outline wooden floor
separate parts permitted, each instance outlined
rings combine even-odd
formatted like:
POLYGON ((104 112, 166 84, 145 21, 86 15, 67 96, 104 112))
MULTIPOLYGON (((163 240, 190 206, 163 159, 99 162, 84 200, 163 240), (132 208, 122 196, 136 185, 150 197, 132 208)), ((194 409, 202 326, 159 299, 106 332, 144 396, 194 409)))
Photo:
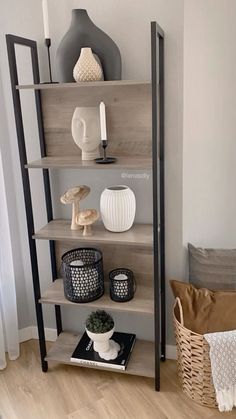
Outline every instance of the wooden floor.
POLYGON ((153 390, 153 380, 148 378, 142 378, 82 368, 59 365, 51 366, 46 374, 41 372, 38 353, 38 341, 30 341, 21 345, 21 357, 17 361, 9 362, 6 370, 0 372, 0 419, 168 419, 210 419, 222 417, 236 419, 236 408, 232 413, 220 414, 217 410, 205 408, 197 405, 183 395, 179 387, 176 374, 176 362, 168 361, 162 365, 162 390, 159 394, 153 390))

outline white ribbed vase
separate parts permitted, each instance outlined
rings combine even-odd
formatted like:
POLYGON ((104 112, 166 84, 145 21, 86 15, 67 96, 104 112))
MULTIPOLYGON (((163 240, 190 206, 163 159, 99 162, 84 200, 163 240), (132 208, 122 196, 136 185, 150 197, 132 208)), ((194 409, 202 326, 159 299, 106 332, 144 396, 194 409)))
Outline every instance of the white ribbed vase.
POLYGON ((136 201, 134 193, 128 186, 122 185, 118 185, 111 187, 107 188, 102 192, 100 200, 100 209, 102 220, 106 229, 113 232, 123 232, 130 229, 132 226, 134 221, 136 209, 136 201))
POLYGON ((82 48, 81 51, 80 56, 73 70, 73 76, 76 82, 77 82, 99 81, 104 80, 103 74, 103 71, 97 56, 97 60, 92 52, 91 48, 82 48))

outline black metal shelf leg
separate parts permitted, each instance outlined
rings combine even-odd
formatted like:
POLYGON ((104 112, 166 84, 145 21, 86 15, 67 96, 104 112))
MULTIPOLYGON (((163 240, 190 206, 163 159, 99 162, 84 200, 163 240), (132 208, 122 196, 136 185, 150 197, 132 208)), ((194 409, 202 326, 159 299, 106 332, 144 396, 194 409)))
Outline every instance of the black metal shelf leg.
POLYGON ((164 38, 159 35, 159 109, 160 121, 159 125, 160 133, 159 151, 160 159, 160 223, 160 270, 161 281, 160 283, 161 303, 161 360, 164 361, 166 356, 166 314, 165 291, 166 286, 165 283, 166 276, 165 269, 165 171, 164 148, 164 38))
POLYGON ((160 359, 165 359, 165 251, 164 228, 164 131, 164 34, 162 30, 155 22, 151 22, 151 60, 152 98, 152 160, 153 182, 153 225, 154 271, 154 307, 155 339, 155 390, 160 392, 160 359))
POLYGON ((37 51, 37 47, 34 41, 11 35, 6 35, 6 39, 8 56, 11 82, 13 101, 15 119, 17 135, 19 153, 23 187, 27 223, 28 237, 30 251, 32 275, 36 313, 41 361, 42 371, 45 372, 48 370, 48 365, 45 360, 46 354, 46 345, 44 327, 42 307, 39 301, 41 297, 39 276, 36 245, 35 242, 32 238, 34 231, 34 224, 31 193, 30 188, 29 176, 28 172, 25 168, 25 164, 27 163, 27 158, 23 125, 21 104, 19 91, 16 88, 18 81, 15 47, 16 44, 25 46, 37 51))
MULTIPOLYGON (((38 128, 40 147, 41 156, 42 158, 46 156, 46 150, 44 130, 43 123, 43 119, 41 99, 41 94, 39 90, 35 90, 35 101, 36 107, 38 128)), ((50 182, 49 169, 43 169, 43 178, 44 188, 46 207, 47 217, 47 221, 50 222, 53 218, 53 213, 50 182)), ((37 49, 31 49, 31 53, 33 74, 33 79, 35 84, 41 83, 40 82, 39 67, 37 49)), ((57 277, 57 268, 55 250, 55 242, 50 240, 49 244, 51 265, 52 279, 54 282, 57 277)), ((55 308, 55 312, 57 331, 58 336, 62 331, 62 325, 61 310, 60 306, 56 305, 55 308)))

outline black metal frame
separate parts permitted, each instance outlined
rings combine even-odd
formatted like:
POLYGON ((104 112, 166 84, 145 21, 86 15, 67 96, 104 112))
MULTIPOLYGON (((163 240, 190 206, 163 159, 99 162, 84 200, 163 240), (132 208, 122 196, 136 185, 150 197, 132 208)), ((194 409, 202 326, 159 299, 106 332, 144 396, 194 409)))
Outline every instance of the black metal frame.
MULTIPOLYGON (((155 322, 155 390, 160 391, 160 359, 165 360, 165 234, 165 208, 164 177, 164 35, 163 31, 156 22, 151 22, 151 51, 152 73, 152 162, 153 184, 153 218, 154 270, 155 322)), ((46 372, 48 368, 46 358, 46 347, 42 306, 39 301, 41 296, 37 255, 36 244, 33 238, 34 232, 34 224, 32 203, 28 170, 26 168, 27 160, 20 94, 17 88, 18 80, 15 45, 20 45, 30 48, 34 84, 40 84, 37 45, 34 41, 8 34, 6 37, 11 83, 15 118, 21 169, 26 213, 33 282, 40 350, 42 370, 46 372)), ((46 157, 46 152, 40 90, 35 90, 35 98, 41 157, 46 157)), ((43 177, 47 216, 48 223, 53 219, 53 215, 49 173, 48 169, 43 169, 43 177)), ((49 241, 52 275, 52 280, 56 280, 57 272, 54 241, 49 241)), ((61 333, 62 327, 60 306, 55 306, 57 333, 61 333)))
POLYGON ((155 323, 155 387, 156 391, 160 391, 160 359, 165 361, 165 325, 166 321, 165 316, 165 208, 164 159, 164 33, 160 26, 155 22, 151 22, 151 55, 152 105, 152 160, 153 182, 153 230, 154 252, 154 293, 155 297, 154 301, 155 323))
MULTIPOLYGON (((39 302, 41 295, 40 286, 38 265, 36 244, 33 238, 34 232, 34 223, 32 202, 28 170, 26 169, 27 157, 20 96, 19 90, 17 90, 18 80, 15 45, 20 45, 30 48, 31 52, 31 59, 34 85, 40 83, 37 46, 36 42, 31 40, 8 34, 7 33, 6 38, 9 65, 15 118, 20 161, 26 214, 31 263, 35 303, 39 340, 42 370, 46 372, 48 368, 48 364, 45 360, 46 354, 46 346, 42 306, 39 302)), ((46 156, 45 140, 44 135, 40 90, 35 90, 35 101, 37 114, 37 118, 41 157, 46 156)), ((43 169, 43 178, 45 195, 47 218, 48 222, 53 219, 53 215, 51 195, 49 173, 47 169, 43 169)), ((57 275, 54 241, 49 241, 50 251, 52 275, 52 279, 55 280, 57 275)), ((55 306, 56 321, 57 327, 57 333, 60 334, 62 330, 61 315, 60 306, 55 306)))

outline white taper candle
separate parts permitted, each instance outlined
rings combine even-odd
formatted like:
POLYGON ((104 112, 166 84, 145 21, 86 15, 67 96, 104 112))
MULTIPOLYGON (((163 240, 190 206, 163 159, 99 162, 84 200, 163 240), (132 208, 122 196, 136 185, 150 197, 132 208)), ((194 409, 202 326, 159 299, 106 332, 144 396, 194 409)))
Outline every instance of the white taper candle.
POLYGON ((101 137, 101 141, 105 141, 107 140, 106 123, 106 115, 105 106, 104 102, 101 102, 100 105, 100 119, 101 137))
POLYGON ((48 5, 47 0, 42 0, 43 19, 44 27, 44 31, 45 39, 49 39, 50 38, 49 29, 49 22, 48 9, 48 5))

